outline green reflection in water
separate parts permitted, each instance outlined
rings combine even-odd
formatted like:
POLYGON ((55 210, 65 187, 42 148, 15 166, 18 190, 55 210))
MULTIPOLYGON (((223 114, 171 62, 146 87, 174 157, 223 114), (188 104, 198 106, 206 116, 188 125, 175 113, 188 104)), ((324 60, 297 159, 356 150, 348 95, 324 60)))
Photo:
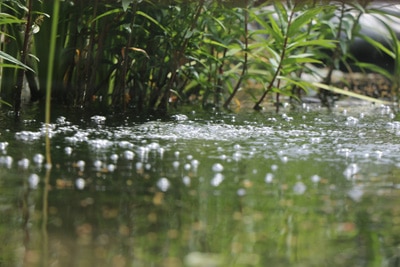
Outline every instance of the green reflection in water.
MULTIPOLYGON (((333 114, 320 120, 312 114, 293 115, 293 120, 288 122, 279 115, 259 116, 252 120, 233 115, 216 116, 211 123, 198 118, 181 121, 158 121, 118 127, 83 122, 84 126, 58 121, 52 141, 53 166, 51 170, 48 197, 48 218, 43 217, 43 207, 45 167, 32 161, 33 156, 44 151, 43 138, 25 141, 17 138, 14 131, 3 132, 0 141, 9 143, 1 155, 10 155, 15 159, 11 167, 0 165, 0 206, 2 213, 0 220, 0 266, 394 266, 398 260, 400 236, 399 178, 397 148, 394 143, 396 133, 386 127, 391 120, 385 115, 361 119, 356 125, 349 125, 345 115, 333 114), (29 179, 31 173, 38 174, 42 182, 35 187, 29 179), (22 158, 30 159, 30 167, 17 166, 22 158), (126 150, 134 152, 134 159, 123 159, 126 150), (72 147, 71 156, 64 152, 65 147, 72 147), (83 169, 78 168, 80 159, 86 163, 83 169), (112 155, 119 155, 118 161, 111 160, 112 155), (353 166, 348 177, 344 171, 353 166)), ((26 124, 16 131, 40 132, 41 123, 35 122, 26 124)))

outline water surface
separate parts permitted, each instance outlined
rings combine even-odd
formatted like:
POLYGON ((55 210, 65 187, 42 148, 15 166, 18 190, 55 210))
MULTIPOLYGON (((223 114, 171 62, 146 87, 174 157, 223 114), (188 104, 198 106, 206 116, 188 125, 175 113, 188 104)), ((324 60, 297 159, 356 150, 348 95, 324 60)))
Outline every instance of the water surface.
POLYGON ((0 266, 314 266, 396 266, 400 260, 400 207, 397 202, 400 195, 400 125, 390 108, 378 106, 337 107, 332 112, 306 106, 295 112, 285 108, 281 113, 259 112, 232 113, 213 111, 205 112, 182 110, 169 118, 141 120, 92 114, 86 117, 77 112, 59 115, 55 111, 52 124, 47 128, 39 115, 24 115, 21 122, 16 122, 7 114, 0 115, 0 245, 0 266), (48 128, 50 138, 51 168, 46 164, 45 136, 48 128))

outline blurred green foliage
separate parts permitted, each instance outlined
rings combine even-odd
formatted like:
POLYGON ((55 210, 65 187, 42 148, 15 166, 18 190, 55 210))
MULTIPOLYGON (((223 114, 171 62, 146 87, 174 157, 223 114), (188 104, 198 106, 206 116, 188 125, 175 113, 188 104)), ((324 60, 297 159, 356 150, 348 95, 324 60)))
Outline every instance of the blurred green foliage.
MULTIPOLYGON (((234 99, 239 104, 236 93, 244 88, 257 89, 248 91, 254 101, 254 109, 260 109, 265 97, 274 95, 276 103, 280 101, 279 96, 284 95, 299 100, 303 92, 316 86, 301 77, 305 74, 320 75, 309 64, 324 64, 330 71, 322 80, 329 84, 332 70, 351 59, 348 48, 354 38, 360 35, 359 19, 362 14, 374 13, 385 16, 385 12, 367 8, 369 1, 348 3, 327 3, 317 1, 287 2, 271 1, 184 1, 126 0, 116 1, 94 0, 67 0, 61 2, 53 77, 52 100, 70 106, 111 108, 115 111, 152 112, 167 112, 170 107, 182 103, 206 106, 229 107, 234 99)), ((18 77, 16 68, 32 69, 27 77, 27 87, 38 88, 43 92, 46 82, 51 20, 53 1, 10 0, 0 2, 0 53, 1 97, 3 102, 13 102, 14 92, 18 77), (24 28, 28 15, 32 22, 29 30, 24 28), (24 35, 29 37, 28 47, 24 48, 24 35), (21 50, 27 55, 26 61, 20 59, 21 50)), ((372 44, 384 53, 389 54, 398 62, 397 37, 392 49, 372 40, 372 44)), ((394 79, 392 74, 377 66, 359 64, 394 79)))

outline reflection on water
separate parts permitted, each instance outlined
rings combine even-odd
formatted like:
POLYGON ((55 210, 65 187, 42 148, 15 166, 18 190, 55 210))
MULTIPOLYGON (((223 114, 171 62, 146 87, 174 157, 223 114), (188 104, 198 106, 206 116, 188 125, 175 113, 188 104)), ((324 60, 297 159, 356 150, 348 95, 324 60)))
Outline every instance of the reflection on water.
POLYGON ((231 114, 218 112, 208 113, 185 112, 167 119, 138 122, 95 115, 85 119, 73 114, 58 116, 50 126, 52 166, 45 165, 45 127, 37 117, 16 124, 5 116, 1 119, 0 152, 0 266, 311 266, 397 266, 400 260, 400 207, 397 203, 400 196, 400 147, 399 143, 400 125, 387 107, 366 107, 350 110, 338 109, 332 113, 307 107, 301 112, 231 114))

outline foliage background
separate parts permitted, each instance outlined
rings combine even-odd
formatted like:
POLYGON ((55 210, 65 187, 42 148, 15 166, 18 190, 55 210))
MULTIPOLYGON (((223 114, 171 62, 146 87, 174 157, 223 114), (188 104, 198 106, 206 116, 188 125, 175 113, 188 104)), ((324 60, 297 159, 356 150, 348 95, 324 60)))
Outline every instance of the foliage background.
MULTIPOLYGON (((305 73, 319 75, 308 63, 325 65, 329 70, 325 77, 319 77, 328 85, 332 71, 342 65, 350 67, 349 62, 357 63, 349 52, 349 47, 355 38, 367 38, 360 33, 359 19, 363 13, 387 15, 384 11, 368 5, 370 1, 346 3, 336 2, 329 5, 321 1, 291 2, 266 1, 261 3, 252 1, 174 1, 134 0, 111 1, 99 0, 66 0, 61 3, 53 77, 52 100, 68 106, 111 108, 115 111, 152 112, 166 112, 172 106, 182 103, 228 107, 233 103, 241 105, 236 93, 244 88, 253 101, 255 109, 260 109, 265 97, 274 95, 277 103, 281 94, 300 100, 302 93, 316 86, 302 78, 305 73)), ((54 1, 10 0, 0 3, 1 61, 1 103, 14 103, 15 111, 19 111, 19 99, 20 84, 30 88, 32 101, 39 99, 44 95, 49 47, 51 18, 54 1), (25 69, 25 84, 22 83, 21 68, 25 69)), ((397 62, 398 58, 398 43, 395 33, 388 25, 389 38, 385 45, 369 40, 371 44, 397 62)), ((369 64, 357 65, 380 73, 393 82, 393 92, 398 87, 393 74, 378 66, 369 64)), ((323 103, 328 104, 325 94, 321 94, 323 103)))

